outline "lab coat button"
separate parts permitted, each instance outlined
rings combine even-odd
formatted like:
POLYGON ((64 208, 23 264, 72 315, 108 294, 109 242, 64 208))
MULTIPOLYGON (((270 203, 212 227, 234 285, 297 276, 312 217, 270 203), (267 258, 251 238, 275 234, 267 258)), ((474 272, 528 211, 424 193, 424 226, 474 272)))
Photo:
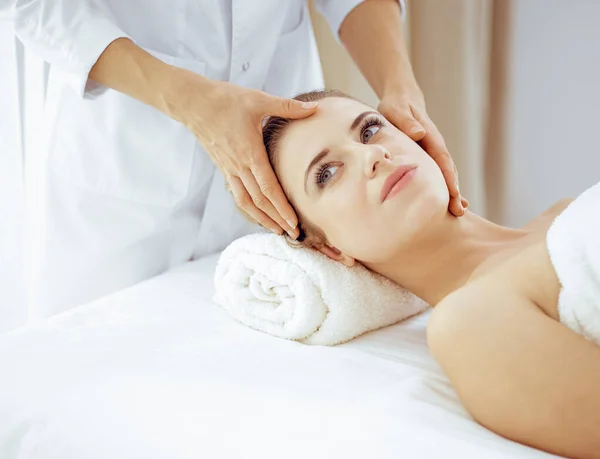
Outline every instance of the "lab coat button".
POLYGON ((247 71, 249 69, 250 65, 250 63, 248 62, 244 62, 242 66, 243 71, 247 71))

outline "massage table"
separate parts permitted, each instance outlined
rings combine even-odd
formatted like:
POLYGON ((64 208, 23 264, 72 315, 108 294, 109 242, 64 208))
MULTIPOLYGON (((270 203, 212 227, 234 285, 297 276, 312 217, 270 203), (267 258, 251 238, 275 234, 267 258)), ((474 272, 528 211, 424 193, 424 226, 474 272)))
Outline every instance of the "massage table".
POLYGON ((429 312, 334 347, 309 346, 273 337, 240 325, 212 301, 214 271, 218 255, 196 260, 147 281, 37 323, 0 335, 0 459, 189 459, 212 458, 286 459, 335 458, 549 458, 554 456, 502 438, 476 423, 457 399, 457 395, 428 350, 425 330, 429 312))

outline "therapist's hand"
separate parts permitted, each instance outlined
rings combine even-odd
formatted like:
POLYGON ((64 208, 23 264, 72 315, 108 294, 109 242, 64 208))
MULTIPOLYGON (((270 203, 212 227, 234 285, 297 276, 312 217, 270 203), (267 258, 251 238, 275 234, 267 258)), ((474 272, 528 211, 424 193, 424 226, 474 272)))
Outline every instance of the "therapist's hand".
POLYGON ((426 112, 424 98, 419 88, 405 89, 400 91, 386 93, 381 99, 378 111, 399 129, 421 145, 426 152, 436 161, 444 176, 450 194, 449 211, 456 216, 462 216, 468 206, 468 201, 460 196, 458 181, 458 173, 441 134, 426 112))
POLYGON ((295 119, 307 117, 315 113, 317 104, 275 97, 257 90, 245 88, 226 82, 221 82, 203 79, 197 81, 197 85, 190 81, 186 83, 186 101, 182 103, 183 111, 176 117, 192 131, 209 155, 214 163, 223 173, 238 206, 260 225, 278 234, 282 234, 282 229, 295 239, 299 236, 298 219, 282 189, 270 164, 263 141, 262 132, 262 122, 265 117, 273 115, 295 119))

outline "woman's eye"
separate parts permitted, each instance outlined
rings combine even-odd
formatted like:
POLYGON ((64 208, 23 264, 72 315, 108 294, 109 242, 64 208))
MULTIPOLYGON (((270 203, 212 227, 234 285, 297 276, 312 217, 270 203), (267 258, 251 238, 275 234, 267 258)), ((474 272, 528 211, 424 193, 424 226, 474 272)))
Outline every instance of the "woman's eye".
POLYGON ((367 127, 362 133, 362 142, 365 143, 369 142, 375 134, 379 131, 380 127, 381 126, 374 125, 367 127))
POLYGON ((328 166, 326 165, 320 169, 317 179, 317 185, 322 186, 324 186, 334 175, 339 167, 340 166, 330 165, 328 166))

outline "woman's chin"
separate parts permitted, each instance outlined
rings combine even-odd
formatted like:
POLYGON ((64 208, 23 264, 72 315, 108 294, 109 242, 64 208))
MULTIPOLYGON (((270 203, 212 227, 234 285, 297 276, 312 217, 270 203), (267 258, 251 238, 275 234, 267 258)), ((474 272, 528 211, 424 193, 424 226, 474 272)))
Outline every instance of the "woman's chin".
POLYGON ((404 209, 399 218, 406 220, 410 220, 414 224, 419 224, 419 222, 428 223, 432 220, 442 217, 448 212, 448 194, 446 190, 445 194, 434 192, 437 190, 428 189, 417 193, 404 203, 404 209))

